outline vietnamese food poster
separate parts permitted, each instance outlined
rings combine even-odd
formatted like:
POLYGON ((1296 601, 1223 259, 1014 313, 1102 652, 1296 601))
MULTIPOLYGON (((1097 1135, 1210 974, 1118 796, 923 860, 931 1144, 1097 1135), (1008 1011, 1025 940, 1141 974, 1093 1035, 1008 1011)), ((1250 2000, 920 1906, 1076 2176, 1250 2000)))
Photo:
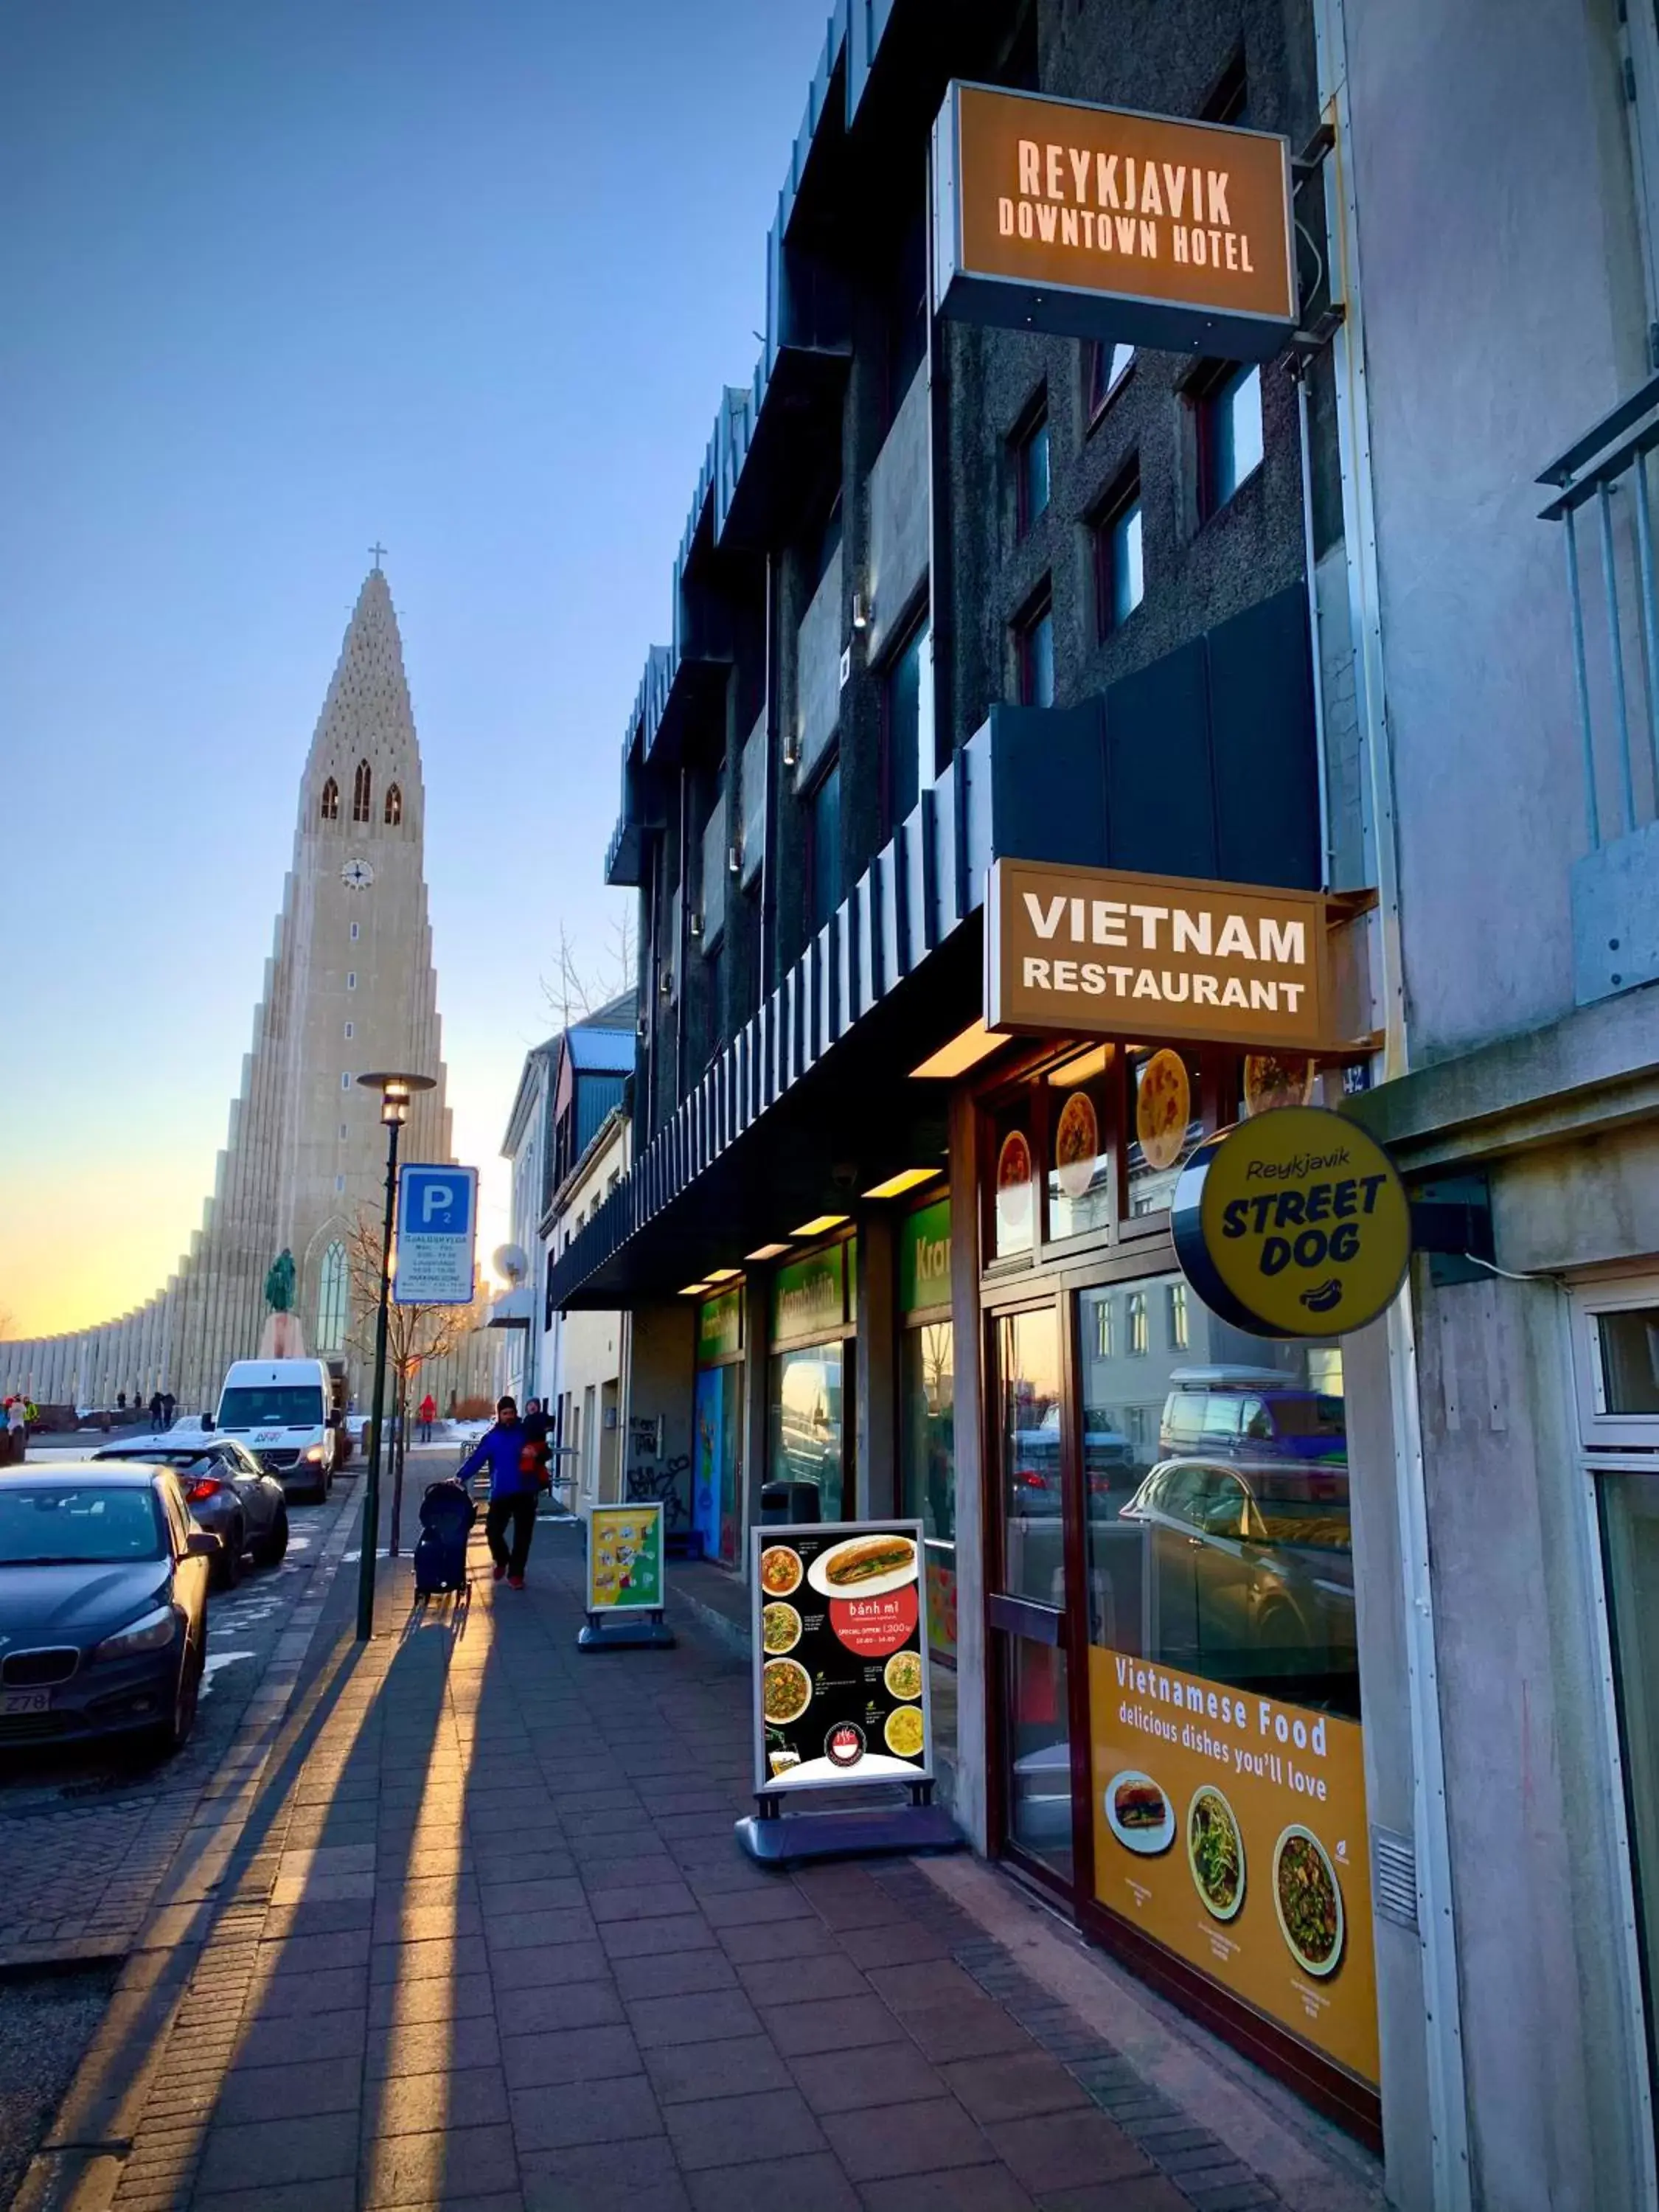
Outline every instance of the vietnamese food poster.
POLYGON ((1090 1652, 1094 1772, 1095 1887, 1098 1900, 1371 2085, 1379 2081, 1377 2013, 1361 1726, 1358 1722, 1216 1683, 1135 1656, 1094 1646, 1090 1652))
POLYGON ((921 1601, 921 1523, 905 1522, 762 1528, 756 1531, 753 1570, 757 1790, 768 1793, 885 1781, 917 1782, 933 1778, 925 1607, 921 1601))
POLYGON ((665 1604, 661 1503, 593 1507, 588 1517, 587 1547, 588 1572, 587 1610, 591 1611, 636 1609, 661 1610, 665 1604))

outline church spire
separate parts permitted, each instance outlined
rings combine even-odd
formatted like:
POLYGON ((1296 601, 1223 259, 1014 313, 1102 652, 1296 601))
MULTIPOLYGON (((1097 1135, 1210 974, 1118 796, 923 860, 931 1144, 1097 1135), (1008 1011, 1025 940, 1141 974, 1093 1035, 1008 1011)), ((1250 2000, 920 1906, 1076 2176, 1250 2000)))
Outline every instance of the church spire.
POLYGON ((386 579, 377 561, 362 582, 313 739, 301 797, 301 830, 321 830, 339 824, 349 830, 410 829, 419 823, 422 794, 420 755, 404 671, 400 635, 386 579))

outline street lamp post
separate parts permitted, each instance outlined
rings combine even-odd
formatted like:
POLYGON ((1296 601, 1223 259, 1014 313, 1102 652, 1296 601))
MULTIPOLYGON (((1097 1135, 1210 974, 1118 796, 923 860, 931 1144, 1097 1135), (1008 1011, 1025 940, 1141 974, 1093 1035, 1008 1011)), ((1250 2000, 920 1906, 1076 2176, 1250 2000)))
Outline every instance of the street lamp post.
POLYGON ((382 1411, 387 1350, 391 1255, 396 1202, 399 1139, 413 1093, 434 1087, 435 1079, 419 1074, 379 1073, 359 1075, 358 1085, 380 1093, 380 1119, 389 1133, 371 1418, 371 1441, 367 1468, 358 1594, 357 1638, 369 1640, 373 1629, 383 1419, 382 1411))

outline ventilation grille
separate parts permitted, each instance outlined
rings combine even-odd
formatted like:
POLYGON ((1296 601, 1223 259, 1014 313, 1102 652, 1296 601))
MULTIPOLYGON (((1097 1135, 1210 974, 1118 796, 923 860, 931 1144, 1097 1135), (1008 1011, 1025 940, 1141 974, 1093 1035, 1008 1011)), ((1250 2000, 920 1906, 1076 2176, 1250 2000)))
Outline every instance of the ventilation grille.
POLYGON ((1378 1916, 1414 1932, 1418 1932, 1417 1885, 1414 1848, 1410 1838, 1374 1826, 1370 1832, 1375 1909, 1378 1916))

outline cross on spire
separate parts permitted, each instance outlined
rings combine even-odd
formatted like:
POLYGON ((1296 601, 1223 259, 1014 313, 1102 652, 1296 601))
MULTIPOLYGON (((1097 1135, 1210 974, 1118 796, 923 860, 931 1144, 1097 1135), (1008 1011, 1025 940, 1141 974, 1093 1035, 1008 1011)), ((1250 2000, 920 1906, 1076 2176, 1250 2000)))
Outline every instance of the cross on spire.
POLYGON ((370 548, 374 570, 380 571, 382 557, 387 550, 378 542, 370 548))

